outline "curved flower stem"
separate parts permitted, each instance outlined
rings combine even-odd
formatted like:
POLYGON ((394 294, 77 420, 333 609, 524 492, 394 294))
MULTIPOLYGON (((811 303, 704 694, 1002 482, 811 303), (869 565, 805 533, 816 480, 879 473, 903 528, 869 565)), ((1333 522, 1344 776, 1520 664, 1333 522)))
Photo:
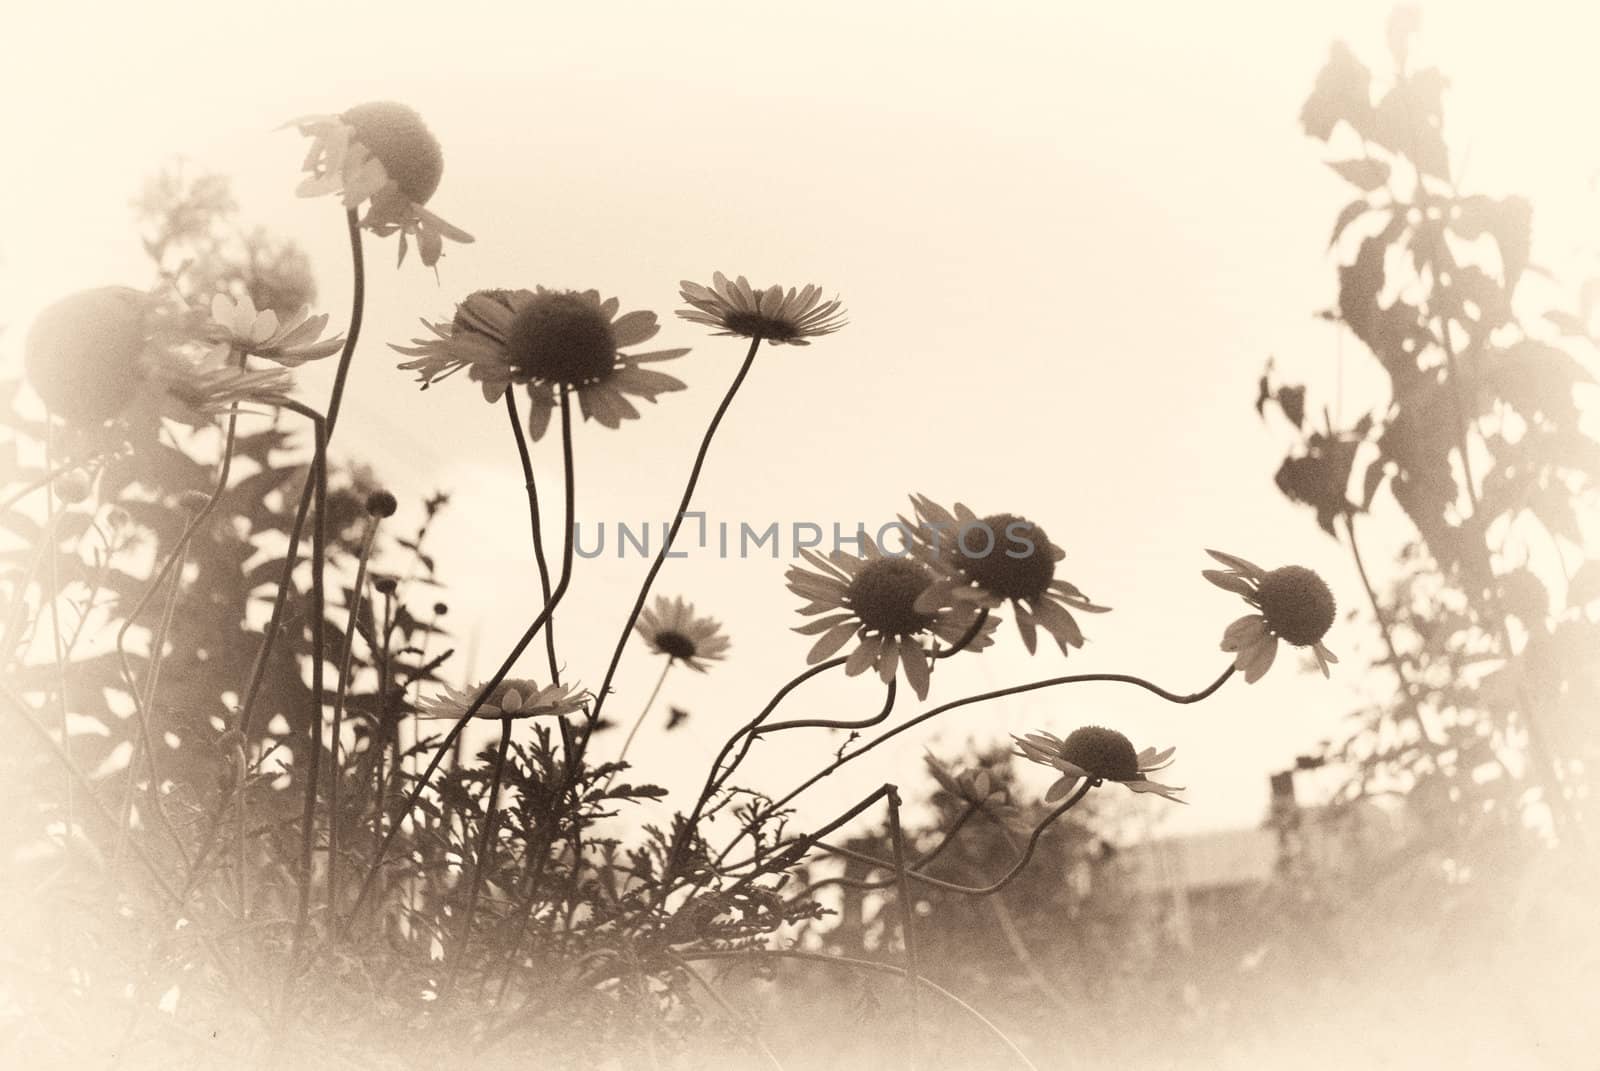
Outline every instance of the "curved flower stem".
POLYGON ((340 792, 341 783, 340 748, 343 715, 352 673, 353 651, 361 610, 364 604, 367 567, 381 520, 377 514, 369 514, 361 548, 352 593, 332 717, 330 744, 331 773, 328 805, 329 819, 327 892, 330 917, 336 915, 339 899, 339 828, 341 821, 340 792))
POLYGON ((910 1024, 910 1042, 908 1046, 908 1063, 914 1071, 920 1062, 921 1034, 920 1012, 918 1007, 916 978, 920 975, 915 932, 915 902, 911 892, 905 855, 904 837, 900 821, 900 800, 897 786, 890 785, 886 794, 888 818, 895 872, 897 879, 897 905, 899 909, 901 934, 905 953, 908 1009, 910 1024))
POLYGON ((755 1025, 723 998, 711 984, 685 960, 675 954, 671 959, 693 979, 728 1018, 730 1022, 742 1031, 753 1048, 777 1071, 784 1071, 784 1067, 762 1037, 755 1025))
MULTIPOLYGON (((527 493, 533 548, 539 577, 542 598, 547 605, 551 597, 550 575, 544 547, 538 493, 529 451, 516 403, 514 390, 508 388, 504 395, 509 421, 519 456, 527 493)), ((544 628, 548 667, 552 685, 561 683, 552 616, 544 628)))
MULTIPOLYGON (((566 592, 570 579, 574 544, 569 538, 564 545, 562 569, 550 601, 541 610, 494 674, 444 737, 430 762, 414 785, 377 848, 349 914, 339 931, 341 936, 348 935, 381 870, 389 849, 404 823, 403 818, 412 811, 432 777, 470 720, 504 680, 518 659, 548 621, 550 614, 566 592)), ((574 478, 570 403, 567 389, 563 387, 560 398, 565 476, 565 498, 567 529, 571 529, 574 507, 574 478)))
MULTIPOLYGON (((885 784, 839 816, 814 832, 803 836, 774 852, 771 857, 775 860, 774 864, 766 868, 757 868, 736 881, 721 895, 730 898, 763 874, 794 865, 803 859, 807 853, 825 837, 853 820, 880 800, 887 797, 896 790, 894 785, 885 784)), ((664 874, 662 901, 673 891, 664 874)))
POLYGON ((879 713, 868 718, 857 720, 803 719, 775 723, 757 728, 748 735, 750 740, 773 733, 794 729, 807 728, 821 728, 855 730, 872 727, 885 721, 892 713, 896 698, 897 682, 892 679, 886 687, 885 703, 879 713))
POLYGON ((485 814, 477 848, 473 875, 456 950, 451 967, 440 993, 440 999, 446 999, 453 991, 470 947, 471 933, 482 887, 491 858, 498 815, 498 799, 508 755, 511 745, 514 722, 512 718, 503 718, 499 748, 485 802, 485 814))
MULTIPOLYGON (((308 407, 292 402, 287 406, 313 422, 314 430, 313 482, 316 516, 313 539, 311 598, 311 686, 313 697, 308 716, 306 785, 302 824, 297 919, 291 946, 291 964, 297 960, 309 919, 316 828, 315 813, 319 784, 322 744, 324 687, 325 635, 324 564, 326 560, 326 459, 327 429, 324 417, 308 407)), ((241 792, 239 803, 243 806, 244 797, 241 792)))
POLYGON ((760 712, 748 723, 735 732, 723 745, 712 764, 705 783, 689 815, 674 833, 663 872, 662 889, 662 902, 672 890, 672 882, 683 845, 683 838, 696 828, 707 804, 722 784, 748 752, 750 745, 748 737, 738 758, 724 772, 723 763, 740 739, 758 728, 786 697, 803 683, 831 669, 844 665, 847 659, 839 657, 815 665, 795 677, 779 689, 760 712))
MULTIPOLYGON (((325 460, 307 477, 290 530, 273 604, 241 703, 238 728, 248 749, 255 709, 280 629, 298 561, 298 552, 306 521, 319 482, 325 487, 326 475, 325 460)), ((352 257, 353 280, 352 305, 349 327, 335 373, 334 382, 326 410, 323 450, 332 435, 353 355, 359 339, 364 313, 364 262, 357 209, 349 209, 345 215, 352 257)), ((243 831, 247 824, 248 793, 241 789, 238 795, 240 841, 236 847, 242 876, 245 854, 243 831)), ((240 910, 245 913, 248 907, 244 897, 244 880, 240 880, 240 910)))
POLYGON ((750 371, 761 342, 760 335, 753 337, 745 358, 707 427, 694 461, 677 511, 661 547, 647 574, 620 634, 600 687, 597 691, 595 704, 589 719, 591 732, 585 734, 579 745, 580 758, 594 727, 598 722, 620 662, 655 579, 667 559, 690 504, 713 439, 736 394, 750 371))
MULTIPOLYGON (((921 870, 941 856, 955 841, 961 830, 983 807, 982 803, 969 801, 966 807, 934 847, 910 864, 913 871, 921 870)), ((820 889, 835 885, 867 891, 872 891, 890 887, 896 883, 895 877, 878 881, 860 880, 844 876, 839 876, 821 880, 809 885, 798 894, 799 898, 807 898, 820 889)))
MULTIPOLYGON (((1019 858, 1006 874, 991 884, 983 886, 967 886, 932 877, 915 871, 907 872, 910 877, 934 887, 974 897, 984 897, 996 894, 1014 881, 1022 874, 1034 855, 1039 841, 1046 830, 1085 796, 1096 782, 1085 779, 1075 792, 1046 815, 1034 829, 1019 858)), ((857 860, 885 870, 895 870, 896 866, 855 850, 819 842, 819 847, 828 852, 857 860)))
MULTIPOLYGON (((633 724, 615 761, 620 764, 624 761, 635 738, 659 694, 666 678, 675 660, 669 657, 665 661, 663 668, 647 700, 633 724)), ((611 777, 616 776, 614 771, 611 777)))
POLYGON ((769 816, 776 813, 802 793, 847 763, 865 754, 898 735, 953 709, 1056 686, 1085 683, 1125 683, 1147 690, 1172 703, 1186 705, 1202 701, 1219 690, 1236 671, 1231 663, 1216 680, 1200 691, 1186 695, 1173 693, 1140 677, 1123 674, 1097 673, 1061 676, 1013 686, 962 698, 933 708, 873 739, 855 750, 845 753, 756 816, 738 833, 723 854, 755 829, 769 816))
MULTIPOLYGON (((734 950, 678 951, 673 954, 676 958, 688 961, 720 959, 763 958, 785 958, 904 976, 912 973, 891 964, 837 955, 793 949, 765 949, 754 948, 734 950)), ((1007 1048, 1020 1065, 1032 1071, 1039 1071, 1012 1039, 991 1021, 966 1002, 924 976, 912 974, 916 983, 954 1005, 978 1022, 1007 1048)))

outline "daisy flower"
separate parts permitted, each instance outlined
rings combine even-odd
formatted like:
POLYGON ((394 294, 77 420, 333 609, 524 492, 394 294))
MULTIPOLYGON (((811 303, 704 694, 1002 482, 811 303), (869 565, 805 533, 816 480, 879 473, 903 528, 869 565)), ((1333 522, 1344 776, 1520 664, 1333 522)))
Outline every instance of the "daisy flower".
POLYGON ((1229 568, 1225 570, 1202 570, 1202 574, 1215 585, 1239 595, 1258 612, 1241 617, 1226 627, 1220 649, 1235 656, 1234 667, 1244 672, 1247 683, 1253 683, 1265 674, 1274 662, 1280 638, 1295 647, 1310 647, 1325 678, 1330 675, 1329 666, 1339 659, 1321 642, 1336 618, 1336 602, 1325 582, 1312 570, 1299 566, 1287 566, 1267 572, 1248 560, 1210 549, 1208 554, 1229 568))
POLYGON ((400 232, 399 259, 403 264, 410 237, 415 236, 424 265, 434 266, 442 254, 443 239, 470 244, 474 238, 423 207, 436 191, 442 177, 443 159, 439 143, 413 110, 394 102, 371 102, 354 107, 340 114, 305 117, 288 123, 313 139, 302 169, 308 173, 296 192, 304 198, 337 193, 348 210, 369 205, 360 225, 381 236, 400 232))
POLYGON ((953 512, 923 496, 912 496, 915 521, 900 520, 912 537, 911 550, 939 573, 939 579, 917 600, 917 609, 924 612, 959 605, 996 609, 1009 600, 1014 608, 1018 628, 1029 653, 1036 652, 1037 628, 1042 626, 1055 640, 1063 654, 1086 641, 1070 610, 1092 613, 1108 612, 1109 608, 1094 604, 1075 585, 1056 577, 1056 564, 1066 556, 1037 524, 1015 514, 996 514, 981 518, 959 502, 953 512))
POLYGON ((677 661, 698 672, 706 672, 708 662, 722 660, 730 644, 726 636, 721 633, 721 624, 713 618, 695 616, 694 606, 679 598, 670 599, 658 595, 654 607, 643 610, 634 628, 650 645, 655 652, 677 661))
POLYGON ((284 369, 241 370, 227 360, 226 354, 213 350, 197 359, 172 351, 161 351, 148 356, 146 393, 160 416, 197 428, 206 426, 227 413, 234 405, 276 407, 284 404, 292 387, 291 377, 284 369))
POLYGON ((616 298, 601 299, 597 291, 556 291, 541 287, 534 290, 480 290, 461 302, 451 322, 424 323, 433 335, 393 349, 413 358, 398 367, 416 372, 424 387, 463 369, 479 383, 486 401, 496 401, 513 385, 526 386, 532 402, 529 424, 531 437, 538 440, 548 428, 559 388, 568 387, 576 396, 583 415, 613 429, 640 415, 628 395, 654 402, 659 394, 684 389, 682 381, 642 365, 676 359, 689 351, 685 348, 626 355, 621 349, 648 341, 660 331, 655 313, 637 310, 618 317, 619 303, 616 298))
POLYGON ((307 306, 283 323, 272 309, 257 311, 248 294, 236 301, 226 293, 218 293, 211 302, 212 332, 225 359, 226 350, 265 358, 287 366, 293 367, 331 355, 343 348, 344 338, 319 339, 329 319, 327 314, 311 317, 307 306))
POLYGON ((1043 731, 1013 738, 1018 744, 1016 754, 1033 762, 1053 768, 1063 775, 1046 792, 1045 803, 1053 803, 1064 798, 1086 777, 1094 788, 1106 781, 1121 783, 1135 793, 1154 793, 1176 802, 1185 803, 1177 794, 1184 789, 1149 781, 1144 775, 1164 768, 1171 763, 1175 747, 1158 752, 1152 747, 1136 752, 1126 736, 1114 730, 1092 726, 1075 729, 1063 740, 1043 731))
MULTIPOLYGON (((511 678, 503 681, 475 713, 474 717, 490 719, 518 719, 550 715, 557 716, 579 711, 589 699, 589 695, 573 686, 553 685, 542 688, 532 679, 511 678)), ((447 685, 443 694, 420 702, 416 713, 418 718, 459 720, 482 691, 482 683, 464 689, 456 689, 447 685)))
MULTIPOLYGON (((870 537, 862 536, 864 555, 856 558, 837 551, 826 557, 808 549, 800 552, 813 569, 792 565, 786 573, 788 589, 809 601, 799 612, 805 616, 823 615, 794 630, 806 635, 821 634, 806 658, 811 665, 833 656, 854 638, 857 642, 845 665, 847 675, 857 675, 874 666, 885 684, 894 679, 897 667, 902 668, 920 700, 927 697, 931 660, 923 642, 935 637, 952 646, 964 637, 979 610, 974 606, 929 610, 918 609, 919 596, 938 580, 933 570, 916 558, 887 556, 870 537)), ((967 648, 978 651, 989 645, 995 622, 991 617, 967 648)))
POLYGON ((680 283, 680 296, 692 307, 676 313, 685 320, 719 329, 716 334, 760 339, 770 344, 808 345, 810 338, 832 333, 847 324, 838 299, 823 302, 821 288, 810 284, 798 291, 775 286, 760 290, 752 288, 744 276, 731 283, 722 273, 716 272, 711 288, 685 280, 680 283))

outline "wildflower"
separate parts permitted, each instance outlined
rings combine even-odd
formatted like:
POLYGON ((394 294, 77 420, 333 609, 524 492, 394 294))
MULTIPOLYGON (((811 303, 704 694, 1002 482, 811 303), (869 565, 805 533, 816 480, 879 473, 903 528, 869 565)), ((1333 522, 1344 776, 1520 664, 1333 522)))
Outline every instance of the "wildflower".
POLYGON ((1043 732, 1030 733, 1025 737, 1012 737, 1019 744, 1016 754, 1033 762, 1054 768, 1063 775, 1046 792, 1045 803, 1053 803, 1067 796, 1086 777, 1093 788, 1106 781, 1121 783, 1135 793, 1155 793, 1176 802, 1186 802, 1176 795, 1184 789, 1149 781, 1144 775, 1164 768, 1171 763, 1175 747, 1158 752, 1152 747, 1136 752, 1126 736, 1114 730, 1093 726, 1075 729, 1064 740, 1043 732))
MULTIPOLYGON (((555 685, 541 688, 534 680, 513 678, 503 681, 477 710, 474 717, 493 719, 518 719, 550 715, 562 715, 580 710, 590 695, 571 686, 555 685)), ((482 691, 482 684, 465 689, 457 689, 447 686, 442 696, 421 700, 416 716, 425 719, 460 719, 482 691)))
POLYGON ((709 661, 721 661, 730 644, 726 636, 721 633, 720 623, 710 617, 696 617, 693 606, 680 598, 669 599, 658 595, 654 607, 644 609, 634 627, 656 652, 677 661, 698 672, 705 672, 709 661))
POLYGON ((83 291, 59 300, 38 315, 25 342, 24 369, 29 383, 51 412, 74 424, 100 424, 123 413, 147 378, 143 357, 149 341, 148 320, 153 308, 153 298, 132 288, 111 286, 83 291))
POLYGON ((731 284, 722 273, 716 272, 712 288, 685 280, 680 283, 680 295, 692 308, 677 313, 682 319, 719 329, 715 334, 758 338, 770 344, 809 345, 810 338, 833 333, 846 324, 839 300, 821 301, 822 289, 811 284, 798 291, 774 285, 762 291, 752 288, 743 275, 731 284))
POLYGON ((1063 654, 1084 644, 1084 636, 1070 610, 1100 614, 1110 609, 1092 603, 1075 585, 1056 577, 1056 565, 1065 555, 1037 524, 1014 514, 996 514, 981 518, 959 502, 951 512, 924 496, 912 496, 915 522, 901 518, 901 524, 912 534, 911 551, 937 571, 940 578, 918 598, 917 608, 923 612, 962 604, 994 610, 1010 600, 1023 641, 1030 654, 1036 651, 1037 628, 1041 626, 1054 638, 1063 654))
POLYGON ((1275 659, 1279 638, 1296 647, 1310 647, 1325 678, 1330 675, 1329 665, 1339 662, 1336 656, 1321 642, 1336 618, 1336 601, 1325 583, 1315 572, 1300 566, 1287 566, 1268 572, 1245 559, 1210 549, 1208 553, 1229 569, 1201 571, 1213 584, 1239 595, 1259 612, 1241 617, 1226 628, 1220 649, 1235 656, 1235 668, 1244 672, 1247 684, 1255 682, 1267 672, 1275 659))
POLYGON ((212 298, 210 330, 226 358, 226 351, 262 357, 283 365, 293 367, 328 356, 340 350, 344 344, 342 336, 329 339, 319 339, 329 319, 327 314, 311 317, 308 305, 281 324, 276 313, 269 309, 258 312, 248 294, 236 301, 225 293, 219 293, 212 298))
POLYGON ((369 204, 361 225, 381 236, 400 232, 399 261, 403 264, 409 236, 415 236, 424 265, 434 266, 442 254, 443 238, 470 244, 474 237, 451 225, 424 207, 436 191, 444 171, 440 144, 413 110, 394 102, 371 102, 354 107, 339 115, 309 116, 289 123, 314 140, 302 168, 308 173, 296 192, 303 198, 338 193, 348 210, 369 204))
POLYGON ((939 786, 954 799, 962 801, 974 807, 982 807, 996 817, 1013 817, 1017 810, 1009 803, 1009 792, 1006 786, 995 779, 987 768, 980 767, 962 770, 959 774, 953 771, 930 752, 926 752, 924 758, 926 767, 939 786))
POLYGON ((646 342, 660 331, 655 313, 637 310, 618 317, 619 302, 614 297, 602 301, 597 291, 555 291, 540 287, 536 290, 480 290, 463 300, 451 322, 424 323, 435 337, 413 340, 412 345, 390 347, 413 358, 398 367, 416 372, 424 388, 463 369, 479 384, 487 401, 496 401, 513 385, 525 385, 531 398, 530 434, 537 441, 549 426, 559 387, 575 392, 583 415, 613 429, 640 415, 628 395, 654 402, 659 394, 684 389, 682 381, 641 365, 680 358, 688 349, 671 349, 638 354, 623 354, 620 349, 646 342))
MULTIPOLYGON (((826 558, 808 549, 800 552, 815 570, 793 565, 786 574, 790 591, 810 601, 799 611, 802 615, 826 614, 794 630, 806 635, 822 634, 806 657, 811 665, 833 656, 853 638, 858 640, 845 665, 847 675, 857 675, 874 666, 885 683, 892 681, 899 666, 919 698, 927 698, 930 669, 929 653, 923 646, 924 637, 936 637, 952 645, 963 639, 979 612, 974 606, 926 610, 918 609, 919 597, 938 579, 932 569, 916 558, 887 556, 870 537, 863 536, 864 556, 854 558, 837 550, 826 558)), ((995 622, 990 619, 968 645, 973 651, 988 647, 995 622)))

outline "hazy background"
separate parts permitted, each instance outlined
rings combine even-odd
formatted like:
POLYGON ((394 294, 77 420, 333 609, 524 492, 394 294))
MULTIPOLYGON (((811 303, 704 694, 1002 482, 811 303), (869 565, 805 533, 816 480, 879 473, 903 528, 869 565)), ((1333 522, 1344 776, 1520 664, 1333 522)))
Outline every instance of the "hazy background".
MULTIPOLYGON (((368 313, 335 450, 368 462, 405 503, 398 521, 411 528, 428 491, 453 494, 433 542, 461 646, 478 634, 476 671, 487 675, 538 607, 520 478, 502 414, 462 378, 420 394, 387 348, 479 286, 592 287, 663 316, 662 345, 695 347, 672 371, 691 385, 617 432, 581 427, 577 479, 583 525, 668 518, 701 431, 744 350, 673 318, 677 279, 745 273, 757 284, 816 282, 845 299, 852 325, 810 347, 766 350, 723 428, 695 503, 715 522, 882 524, 915 492, 1030 515, 1069 553, 1061 572, 1117 612, 1084 621, 1091 644, 1064 663, 1052 647, 1030 660, 1007 617, 997 651, 942 666, 932 700, 1064 672, 1134 671, 1183 692, 1205 685, 1227 662, 1215 645, 1241 604, 1200 579, 1205 546, 1322 571, 1347 609, 1363 602, 1349 559, 1271 486, 1285 439, 1249 409, 1267 356, 1329 397, 1342 356, 1337 330, 1312 316, 1333 298, 1333 267, 1322 252, 1345 191, 1296 122, 1300 104, 1336 36, 1376 63, 1389 3, 1332 4, 414 5, 62 5, 14 13, 0 80, 7 156, 0 252, 4 371, 15 372, 28 320, 56 296, 101 283, 143 286, 150 275, 128 208, 142 181, 177 155, 233 178, 243 220, 296 240, 313 256, 323 311, 347 319, 350 267, 337 203, 293 198, 304 143, 282 121, 388 97, 418 108, 445 146, 445 179, 430 207, 479 238, 448 250, 437 279, 413 258, 396 273, 393 242, 368 238, 368 313)), ((1344 662, 1331 685, 1283 661, 1265 680, 1188 709, 1115 687, 1060 689, 961 712, 849 768, 809 797, 817 815, 886 780, 918 784, 924 742, 952 753, 970 737, 1108 722, 1143 744, 1179 746, 1172 781, 1189 786, 1192 807, 1147 806, 1170 830, 1253 824, 1266 804, 1266 776, 1327 735, 1362 698, 1365 630, 1340 624, 1327 640, 1344 662)), ((1566 118, 1600 96, 1589 5, 1425 3, 1419 56, 1452 76, 1445 132, 1472 189, 1533 197, 1536 262, 1560 268, 1593 240, 1597 156, 1592 131, 1566 118)), ((782 561, 696 556, 668 564, 655 591, 686 596, 727 624, 732 658, 704 679, 676 670, 662 698, 694 712, 688 730, 635 746, 643 776, 681 788, 702 776, 708 751, 805 663, 782 561)), ((609 558, 580 563, 557 624, 568 675, 595 687, 647 562, 609 558)), ((786 714, 868 715, 880 704, 878 685, 830 678, 798 694, 786 714)), ((742 780, 781 793, 838 743, 760 749, 742 780)), ((607 714, 631 720, 660 665, 634 646, 607 714)), ((537 457, 549 502, 560 485, 553 438, 537 457)), ((302 393, 321 404, 330 368, 302 375, 302 393)), ((1351 406, 1369 385, 1352 370, 1342 381, 1351 406)), ((521 668, 544 675, 537 647, 521 668)))

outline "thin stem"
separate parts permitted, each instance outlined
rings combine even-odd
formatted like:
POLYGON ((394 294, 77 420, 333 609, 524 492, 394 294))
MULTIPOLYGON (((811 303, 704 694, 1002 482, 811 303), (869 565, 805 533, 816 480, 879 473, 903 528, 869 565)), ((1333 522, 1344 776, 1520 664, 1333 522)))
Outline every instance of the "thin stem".
MULTIPOLYGON (((904 976, 909 973, 903 968, 890 964, 837 955, 793 949, 753 949, 682 951, 675 953, 676 958, 689 961, 715 959, 766 958, 786 958, 904 976)), ((926 977, 918 975, 914 978, 918 984, 953 1004, 979 1023, 1004 1045, 1022 1066, 1032 1071, 1039 1070, 1008 1035, 972 1006, 926 977)))
POLYGON ((862 756, 891 739, 935 717, 954 709, 1056 686, 1085 683, 1122 683, 1141 688, 1175 704, 1186 705, 1202 701, 1219 690, 1236 671, 1231 663, 1212 683, 1200 691, 1186 695, 1173 693, 1140 677, 1124 674, 1097 673, 1061 676, 1018 685, 965 697, 933 708, 875 738, 855 750, 845 753, 753 818, 730 843, 729 848, 751 833, 767 818, 776 813, 802 793, 846 764, 862 756))
MULTIPOLYGON (((983 803, 969 801, 967 805, 934 847, 910 864, 912 870, 920 871, 940 857, 955 841, 958 835, 971 818, 983 809, 983 803)), ((808 886, 800 893, 800 897, 809 897, 818 890, 833 885, 837 885, 867 891, 888 888, 896 883, 895 877, 879 881, 859 880, 843 876, 819 880, 808 886)))
POLYGON ((352 671, 354 646, 361 610, 364 604, 367 567, 381 521, 377 514, 368 516, 352 592, 332 719, 330 738, 331 773, 328 808, 329 813, 327 890, 330 917, 337 912, 339 885, 339 827, 341 822, 340 791, 341 784, 340 749, 342 722, 352 671))
POLYGON ((313 542, 311 595, 311 652, 312 702, 308 715, 306 787, 303 813, 297 918, 291 949, 291 963, 297 961, 308 923, 313 869, 313 854, 316 832, 315 814, 320 775, 323 721, 325 640, 325 610, 323 568, 326 558, 326 424, 323 417, 306 407, 291 402, 290 407, 313 422, 314 432, 313 482, 316 512, 313 542))
POLYGON ((1356 533, 1353 513, 1348 511, 1343 516, 1354 563, 1388 651, 1390 662, 1407 703, 1408 710, 1425 742, 1438 746, 1441 742, 1435 741, 1423 716, 1415 687, 1404 667, 1404 663, 1394 639, 1390 620, 1376 593, 1364 564, 1356 533))
MULTIPOLYGON (((513 389, 507 389, 504 397, 509 420, 519 457, 527 493, 533 547, 543 601, 548 604, 551 597, 551 582, 544 546, 538 493, 530 455, 513 389)), ((545 628, 546 654, 551 683, 560 684, 553 615, 545 628)))
POLYGON ((665 661, 661 672, 647 700, 633 724, 615 761, 620 765, 624 762, 637 733, 644 722, 660 692, 666 678, 676 659, 668 657, 665 661))
MULTIPOLYGON (((346 936, 353 925, 381 870, 389 848, 403 825, 403 817, 411 812, 434 774, 467 724, 507 676, 517 660, 547 622, 550 614, 566 591, 570 580, 574 542, 567 540, 564 548, 562 570, 551 599, 536 617, 494 674, 455 723, 414 785, 376 851, 349 915, 339 933, 346 936)), ((563 387, 560 395, 565 476, 564 491, 567 527, 570 531, 573 520, 574 498, 574 481, 570 403, 567 389, 563 387)))
MULTIPOLYGON (((655 579, 667 559, 690 504, 713 439, 737 392, 751 369, 762 339, 757 336, 752 338, 746 357, 710 421, 695 458, 677 511, 658 554, 647 573, 628 618, 623 627, 597 694, 594 708, 590 716, 590 726, 597 725, 620 662, 655 579)), ((587 740, 587 734, 579 747, 580 755, 587 740)))
MULTIPOLYGON (((1050 826, 1081 800, 1097 782, 1086 778, 1073 794, 1047 814, 1034 829, 1020 856, 1009 871, 999 879, 987 886, 967 886, 932 877, 915 871, 907 871, 908 876, 933 887, 974 897, 984 897, 996 894, 1013 882, 1022 874, 1034 855, 1039 841, 1050 826)), ((831 853, 858 860, 885 870, 894 869, 894 865, 855 850, 827 844, 819 844, 822 849, 831 853)))
POLYGON ((884 705, 876 715, 860 720, 800 719, 761 726, 751 731, 749 739, 783 731, 804 728, 818 728, 856 730, 872 727, 888 719, 891 715, 896 701, 897 681, 892 678, 887 686, 884 705))
POLYGON ((919 973, 919 968, 915 930, 915 902, 911 892, 905 855, 904 838, 900 820, 900 801, 897 787, 889 786, 886 795, 894 867, 898 881, 897 900, 906 961, 908 1006, 910 1021, 910 1043, 908 1047, 908 1063, 914 1070, 920 1062, 919 1055, 921 1035, 916 979, 919 973))
POLYGON ((476 853, 476 861, 456 951, 449 974, 441 992, 441 999, 446 998, 454 989, 470 946, 471 933, 484 880, 490 863, 498 812, 498 799, 512 738, 514 719, 503 717, 499 748, 485 802, 485 814, 476 853))

